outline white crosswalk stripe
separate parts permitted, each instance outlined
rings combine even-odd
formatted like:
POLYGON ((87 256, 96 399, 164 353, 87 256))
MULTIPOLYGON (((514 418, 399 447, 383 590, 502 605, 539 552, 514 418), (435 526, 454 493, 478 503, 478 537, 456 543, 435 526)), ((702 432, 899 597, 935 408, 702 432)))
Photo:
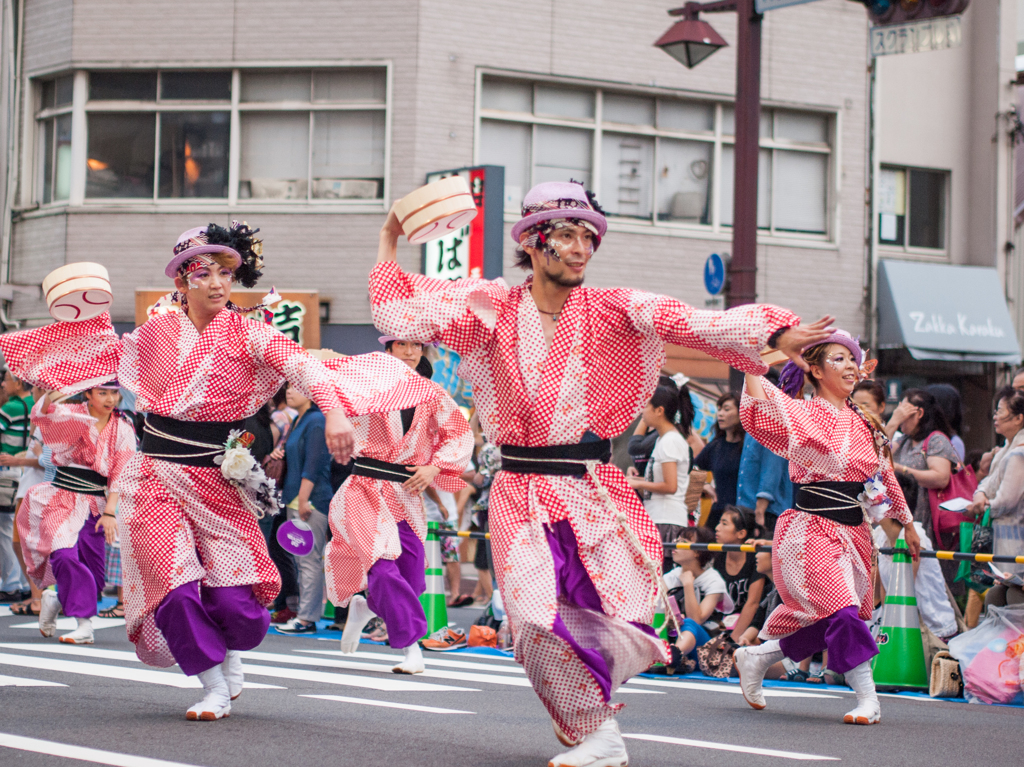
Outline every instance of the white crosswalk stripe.
POLYGON ((475 714, 476 712, 469 711, 392 702, 332 695, 300 695, 299 697, 318 699, 372 706, 401 709, 420 712, 444 714, 475 714))
POLYGON ((67 685, 55 682, 9 676, 0 674, 0 687, 10 686, 21 687, 67 687, 67 685))
POLYGON ((4 733, 0 733, 0 747, 72 759, 117 767, 192 767, 182 763, 91 748, 4 733))

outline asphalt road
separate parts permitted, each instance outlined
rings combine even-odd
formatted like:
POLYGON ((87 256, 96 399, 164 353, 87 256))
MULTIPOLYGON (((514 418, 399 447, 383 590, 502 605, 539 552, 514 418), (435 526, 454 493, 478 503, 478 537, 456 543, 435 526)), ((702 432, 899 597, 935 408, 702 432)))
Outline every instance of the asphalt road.
MULTIPOLYGON (((460 653, 427 653, 427 674, 411 677, 390 674, 391 648, 364 644, 358 657, 338 655, 338 632, 296 637, 272 634, 246 659, 248 688, 235 704, 229 719, 211 723, 185 721, 184 711, 201 697, 198 682, 172 669, 150 669, 136 660, 121 621, 102 621, 93 647, 70 647, 40 636, 33 620, 16 617, 0 606, 0 766, 45 767, 92 763, 139 767, 168 767, 169 763, 208 767, 249 767, 287 765, 442 767, 543 767, 561 748, 552 733, 549 718, 529 687, 520 667, 508 658, 460 653)), ((634 767, 757 767, 805 761, 838 761, 847 765, 977 765, 997 767, 1021 764, 1023 710, 899 697, 883 697, 883 723, 868 728, 841 724, 842 715, 853 706, 851 692, 796 685, 771 689, 766 711, 750 710, 732 683, 637 679, 626 684, 617 698, 628 705, 618 718, 634 767)), ((470 609, 451 611, 450 619, 466 627, 478 613, 470 609)))

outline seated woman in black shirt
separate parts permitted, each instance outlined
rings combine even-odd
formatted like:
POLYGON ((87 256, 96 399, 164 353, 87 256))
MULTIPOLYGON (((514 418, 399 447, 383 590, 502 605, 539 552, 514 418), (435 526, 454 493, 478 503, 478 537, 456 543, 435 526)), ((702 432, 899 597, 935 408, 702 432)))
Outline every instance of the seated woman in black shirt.
MULTIPOLYGON (((725 580, 728 592, 735 606, 735 612, 738 616, 730 628, 730 637, 737 643, 751 623, 764 593, 765 575, 757 571, 755 555, 741 552, 722 552, 715 557, 714 566, 725 580)), ((729 505, 725 507, 715 531, 717 543, 725 544, 741 544, 756 536, 757 528, 752 510, 729 505)), ((727 617, 726 626, 730 623, 727 617)))

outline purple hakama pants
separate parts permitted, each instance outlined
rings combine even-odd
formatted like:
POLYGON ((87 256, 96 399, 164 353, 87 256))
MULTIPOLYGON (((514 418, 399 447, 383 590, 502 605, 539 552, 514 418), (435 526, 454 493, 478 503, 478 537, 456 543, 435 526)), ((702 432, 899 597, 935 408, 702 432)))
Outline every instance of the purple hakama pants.
POLYGON ((258 646, 266 635, 270 621, 270 614, 255 598, 251 585, 200 588, 199 581, 191 581, 170 591, 155 611, 155 622, 165 638, 173 656, 184 673, 190 677, 222 663, 228 650, 250 650, 258 646))
MULTIPOLYGON (((578 554, 578 542, 569 521, 563 520, 544 527, 554 563, 558 598, 574 605, 604 614, 600 597, 578 554)), ((584 648, 571 634, 560 616, 556 616, 553 626, 553 633, 567 643, 588 670, 601 689, 604 700, 608 702, 611 696, 612 672, 601 648, 584 648)), ((633 622, 630 624, 652 636, 656 636, 653 627, 633 622)))
POLYGON ((51 552, 49 560, 57 585, 58 597, 66 617, 91 618, 97 614, 97 601, 105 585, 105 538, 102 530, 96 531, 97 518, 89 515, 79 533, 75 547, 51 552))
POLYGON ((407 522, 402 521, 397 524, 402 552, 396 560, 379 559, 367 572, 367 604, 372 611, 383 619, 386 624, 390 646, 399 649, 411 646, 426 634, 428 626, 419 596, 426 590, 425 567, 425 554, 423 544, 407 522))
POLYGON ((781 651, 792 660, 798 662, 824 650, 828 650, 828 668, 838 673, 844 674, 879 653, 878 647, 865 622, 859 618, 857 606, 848 606, 827 617, 799 630, 780 640, 781 651))

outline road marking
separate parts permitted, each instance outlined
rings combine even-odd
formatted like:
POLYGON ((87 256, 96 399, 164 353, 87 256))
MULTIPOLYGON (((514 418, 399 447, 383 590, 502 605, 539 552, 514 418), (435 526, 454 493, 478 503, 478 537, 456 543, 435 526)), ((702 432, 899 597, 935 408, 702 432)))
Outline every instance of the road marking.
POLYGON ((193 767, 182 763, 107 751, 3 733, 0 733, 0 746, 19 750, 56 756, 118 767, 193 767))
MULTIPOLYGON (((421 682, 404 681, 400 678, 371 677, 269 666, 243 664, 243 670, 246 675, 267 676, 280 678, 349 686, 382 691, 433 692, 446 691, 481 691, 477 689, 421 682)), ((243 658, 263 655, 278 655, 269 653, 243 653, 243 658)), ((390 674, 391 670, 387 667, 386 671, 390 674)), ((295 658, 288 662, 296 662, 295 658)), ((311 661, 315 659, 301 659, 311 661)))
POLYGON ((391 702, 342 696, 328 695, 299 695, 299 697, 312 698, 373 706, 402 709, 421 712, 444 714, 475 714, 476 712, 452 709, 391 702))
MULTIPOLYGON (((243 659, 249 660, 317 666, 362 671, 369 671, 392 675, 392 664, 386 665, 354 661, 319 658, 310 658, 278 653, 250 652, 242 652, 243 659)), ((415 677, 443 679, 468 682, 498 684, 521 687, 530 687, 530 682, 525 678, 501 676, 485 674, 427 669, 415 677)), ((391 656, 393 664, 400 660, 400 656, 391 656)), ((444 687, 439 689, 446 689, 450 690, 463 688, 444 687)))
MULTIPOLYGON (((711 692, 721 692, 742 695, 738 684, 718 683, 674 682, 633 677, 629 684, 655 686, 711 692)), ((840 698, 838 694, 815 693, 792 690, 782 690, 774 688, 763 688, 763 694, 767 697, 814 698, 840 698)))
POLYGON ((4 617, 8 617, 14 614, 9 606, 4 605, 0 607, 0 618, 4 617))
POLYGON ((27 687, 67 687, 68 685, 54 682, 1 675, 0 676, 0 687, 6 686, 27 687))
MULTIPOLYGON (((91 620, 94 630, 97 630, 116 627, 124 627, 126 621, 122 618, 102 618, 95 615, 91 620)), ((64 617, 57 620, 55 626, 57 631, 71 631, 77 628, 77 619, 64 617)), ((38 630, 39 626, 38 620, 27 623, 13 624, 8 628, 23 629, 33 629, 38 630)))
POLYGON ((840 759, 835 757, 744 746, 697 740, 645 734, 631 734, 623 733, 622 737, 627 738, 716 750, 745 753, 756 755, 777 757, 796 760, 839 761, 840 759))
MULTIPOLYGON (((130 651, 121 651, 81 646, 62 644, 52 644, 0 643, 0 648, 43 652, 98 659, 123 661, 141 663, 135 653, 130 651)), ((288 689, 277 685, 271 685, 245 681, 243 689, 288 689)), ((159 674, 177 676, 164 672, 153 672, 159 674)), ((202 687, 199 682, 189 687, 202 687)), ((120 667, 100 666, 103 668, 122 668, 120 667)), ((140 671, 136 669, 127 669, 127 671, 140 671)), ((154 683, 163 683, 161 680, 154 683)))
MULTIPOLYGON (((525 674, 525 670, 518 665, 509 666, 487 663, 480 663, 443 659, 436 659, 432 656, 427 656, 424 663, 429 667, 442 667, 480 671, 488 671, 519 674, 525 674)), ((356 659, 361 658, 371 660, 382 660, 395 663, 402 659, 402 655, 373 652, 358 652, 350 654, 345 654, 338 651, 306 649, 297 649, 296 652, 322 655, 339 656, 356 659)))
MULTIPOLYGON (((9 665, 33 669, 85 675, 162 685, 180 688, 201 688, 202 686, 197 677, 191 677, 178 673, 172 673, 103 664, 79 662, 43 657, 20 656, 0 652, 0 665, 9 665)), ((273 685, 255 685, 259 688, 274 689, 273 685)))
POLYGON ((659 691, 636 689, 629 688, 624 686, 620 686, 616 692, 619 693, 647 694, 666 694, 666 693, 659 691))

